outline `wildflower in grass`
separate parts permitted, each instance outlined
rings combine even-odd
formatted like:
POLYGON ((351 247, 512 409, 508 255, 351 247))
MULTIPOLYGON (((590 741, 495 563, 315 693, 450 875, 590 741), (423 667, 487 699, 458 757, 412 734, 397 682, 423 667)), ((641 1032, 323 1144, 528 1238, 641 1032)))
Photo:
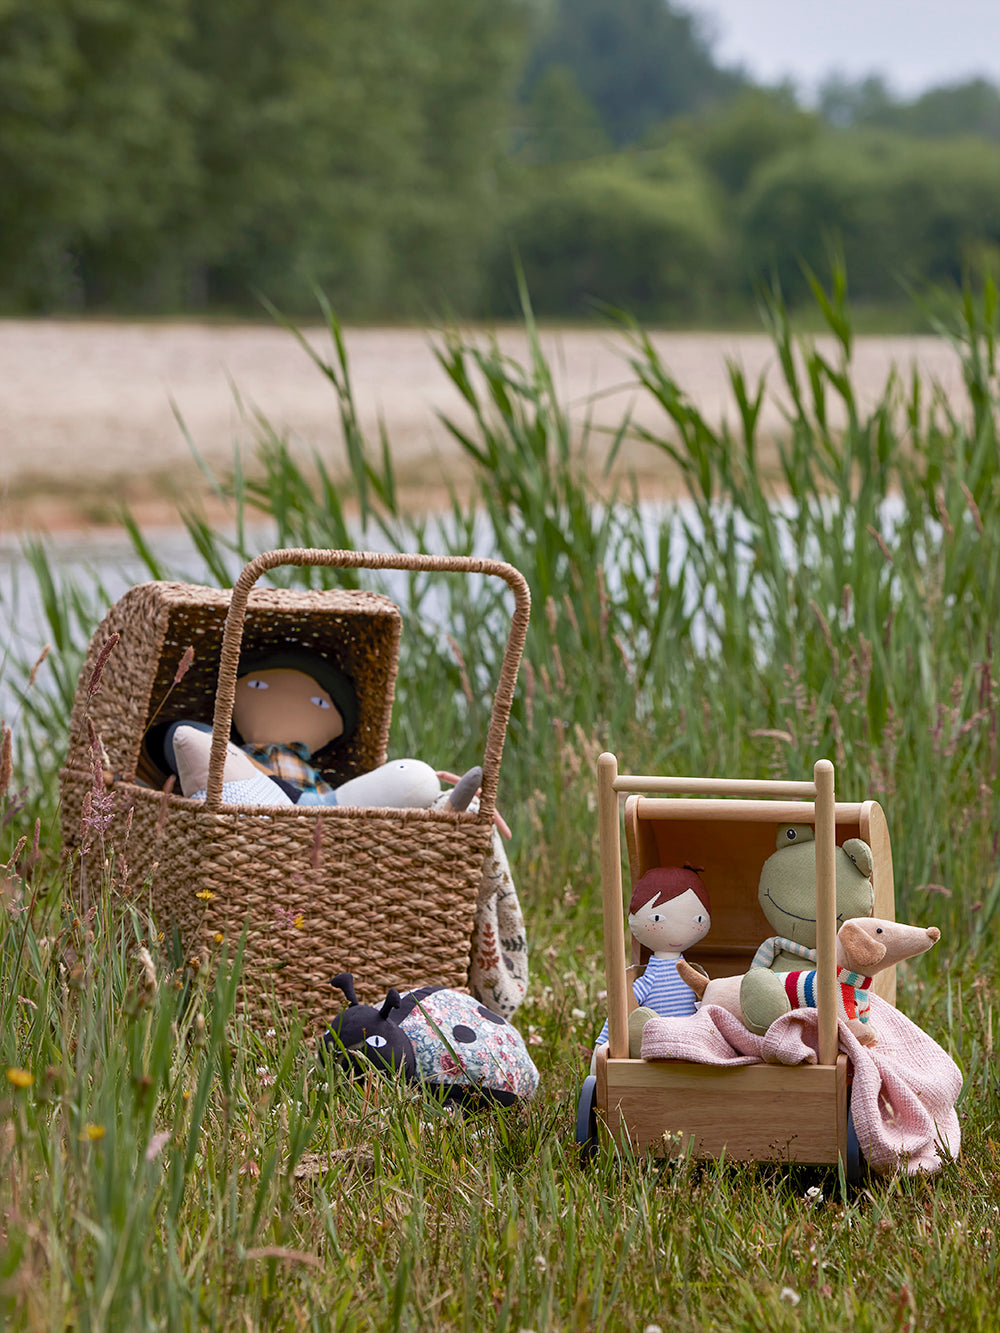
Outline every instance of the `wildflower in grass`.
POLYGON ((196 898, 203 901, 208 902, 214 899, 216 895, 213 891, 206 889, 196 892, 196 898))
POLYGON ((116 631, 111 634, 99 652, 89 684, 88 691, 88 698, 92 699, 99 690, 103 673, 108 660, 119 641, 121 635, 116 631))
POLYGON ((106 1131, 103 1126, 90 1122, 85 1124, 80 1136, 80 1141, 91 1142, 97 1142, 104 1138, 106 1131))
POLYGON ((170 1131, 161 1131, 152 1135, 147 1146, 145 1153, 145 1160, 152 1163, 169 1141, 171 1136, 170 1131))
POLYGON ((874 540, 878 546, 883 557, 888 564, 893 564, 893 557, 883 536, 874 526, 870 525, 866 525, 868 533, 874 540))
POLYGON ((51 644, 47 643, 42 649, 31 670, 28 680, 28 686, 29 688, 35 684, 39 670, 46 660, 51 650, 51 644))
POLYGON ((5 795, 9 787, 12 775, 12 730, 4 724, 0 724, 0 732, 2 732, 2 739, 0 739, 0 797, 5 795))
POLYGON ((144 946, 140 946, 137 955, 143 971, 143 985, 150 990, 155 990, 157 986, 157 975, 155 965, 149 950, 144 946))
POLYGON ((448 634, 447 641, 458 667, 461 689, 467 701, 470 705, 475 701, 464 656, 458 643, 452 636, 448 634))
POLYGON ((220 945, 224 943, 225 937, 222 932, 215 932, 213 939, 216 944, 220 945))
POLYGON ((8 1081, 15 1087, 21 1089, 25 1089, 31 1086, 34 1081, 34 1076, 28 1071, 22 1068, 16 1067, 8 1067, 6 1074, 8 1081))
POLYGON ((82 819, 83 835, 83 850, 88 851, 95 834, 98 838, 102 838, 113 818, 113 793, 102 791, 90 790, 85 795, 82 819))
POLYGON ((186 674, 192 664, 194 657, 194 650, 192 645, 188 645, 185 649, 178 664, 172 683, 174 685, 178 684, 186 674))
POLYGON ((174 789, 177 775, 171 773, 166 780, 163 785, 156 825, 154 831, 154 836, 157 841, 163 836, 169 812, 169 798, 174 789))
POLYGON ((104 772, 101 761, 100 743, 95 733, 92 740, 93 757, 92 761, 93 783, 84 798, 82 818, 82 831, 83 851, 88 850, 95 835, 101 839, 111 823, 114 813, 114 797, 112 791, 106 788, 104 772))
POLYGON ((19 840, 14 849, 12 856, 6 864, 6 869, 11 870, 14 868, 27 842, 27 836, 23 835, 19 840))

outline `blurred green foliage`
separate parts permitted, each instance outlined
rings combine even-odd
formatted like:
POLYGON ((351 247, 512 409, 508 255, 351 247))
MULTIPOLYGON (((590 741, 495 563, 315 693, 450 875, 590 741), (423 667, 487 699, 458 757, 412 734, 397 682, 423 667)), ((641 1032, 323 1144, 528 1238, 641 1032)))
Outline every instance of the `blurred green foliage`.
POLYGON ((255 0, 166 0, 152 10, 134 0, 6 0, 0 16, 0 312, 256 313, 260 293, 296 316, 312 309, 316 290, 328 292, 345 319, 516 316, 515 256, 528 276, 539 314, 575 318, 597 304, 626 308, 647 322, 745 320, 762 279, 777 277, 793 304, 808 296, 802 264, 815 268, 834 246, 848 261, 855 303, 912 308, 903 288, 994 272, 1000 249, 1000 90, 980 79, 899 102, 879 78, 827 81, 815 110, 803 109, 791 88, 754 88, 740 71, 721 69, 696 18, 663 0, 340 0, 290 0, 278 9, 255 0))
POLYGON ((918 141, 888 131, 862 130, 824 137, 785 152, 766 163, 752 180, 743 202, 742 226, 747 268, 772 267, 790 298, 806 294, 806 281, 800 262, 819 267, 832 239, 840 245, 851 274, 852 289, 870 299, 890 300, 899 292, 901 282, 960 283, 964 270, 979 247, 995 245, 1000 238, 1000 149, 982 140, 918 141))
MULTIPOLYGON (((712 308, 713 286, 725 262, 725 234, 707 174, 686 154, 668 150, 647 157, 621 155, 547 170, 544 188, 532 188, 522 208, 510 216, 508 238, 523 266, 536 310, 543 316, 583 315, 597 303, 629 309, 644 318, 667 315, 683 319, 705 316, 712 308)), ((517 307, 508 248, 497 256, 495 309, 514 315, 517 307)))

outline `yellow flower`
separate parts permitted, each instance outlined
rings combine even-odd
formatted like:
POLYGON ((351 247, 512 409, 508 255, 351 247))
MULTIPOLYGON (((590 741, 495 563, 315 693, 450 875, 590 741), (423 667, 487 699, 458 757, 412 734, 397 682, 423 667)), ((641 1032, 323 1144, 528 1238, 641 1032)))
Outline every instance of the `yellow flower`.
POLYGON ((18 1088, 25 1089, 31 1086, 34 1081, 34 1076, 28 1071, 24 1069, 16 1067, 9 1067, 5 1073, 9 1082, 18 1088))
POLYGON ((220 932, 216 932, 213 937, 216 944, 222 944, 225 938, 224 934, 220 932))
POLYGON ((89 1122, 84 1127, 80 1137, 81 1141, 88 1141, 92 1142, 101 1140, 105 1135, 105 1127, 89 1122))
POLYGON ((195 896, 199 899, 207 902, 213 900, 216 895, 211 890, 206 889, 198 891, 195 896))
POLYGON ((300 914, 294 919, 293 924, 296 929, 302 929, 304 922, 304 914, 300 914))

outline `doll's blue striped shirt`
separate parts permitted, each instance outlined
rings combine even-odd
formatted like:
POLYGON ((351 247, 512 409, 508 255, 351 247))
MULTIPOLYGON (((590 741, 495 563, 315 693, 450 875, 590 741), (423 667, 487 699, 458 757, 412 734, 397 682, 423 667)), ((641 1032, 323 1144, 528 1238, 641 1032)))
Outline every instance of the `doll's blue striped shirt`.
MULTIPOLYGON (((662 958, 650 957, 644 973, 632 983, 637 1004, 652 1009, 660 1016, 688 1016, 695 1013, 697 1007, 695 994, 677 973, 678 958, 662 958)), ((608 1040, 608 1024, 607 1019, 596 1044, 605 1044, 608 1040)))

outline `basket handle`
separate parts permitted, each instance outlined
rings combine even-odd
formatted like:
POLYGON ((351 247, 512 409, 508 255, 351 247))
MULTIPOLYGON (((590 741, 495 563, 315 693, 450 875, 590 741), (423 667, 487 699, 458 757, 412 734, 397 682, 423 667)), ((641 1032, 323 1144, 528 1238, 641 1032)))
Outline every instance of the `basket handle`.
POLYGON ((485 821, 493 820, 500 764, 516 678, 526 638, 530 607, 530 592, 524 576, 509 563, 490 559, 417 553, 381 553, 365 551, 287 548, 264 552, 246 565, 235 582, 224 628, 213 721, 213 735, 206 795, 206 808, 217 812, 221 807, 225 751, 231 729, 237 677, 248 600, 251 589, 263 573, 279 565, 318 566, 438 572, 480 573, 502 578, 514 593, 515 603, 485 744, 479 818, 485 821))

